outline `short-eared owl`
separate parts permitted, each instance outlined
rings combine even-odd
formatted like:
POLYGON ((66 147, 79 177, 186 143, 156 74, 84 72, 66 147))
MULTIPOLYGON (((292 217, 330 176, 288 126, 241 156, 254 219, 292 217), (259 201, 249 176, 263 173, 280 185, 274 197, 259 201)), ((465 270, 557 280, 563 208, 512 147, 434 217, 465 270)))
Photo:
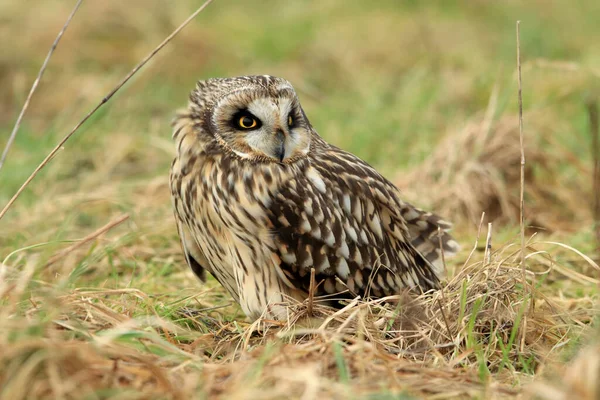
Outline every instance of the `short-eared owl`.
POLYGON ((171 193, 180 237, 187 262, 196 274, 204 280, 206 269, 227 289, 249 317, 285 318, 289 297, 301 300, 307 297, 310 283, 311 268, 315 268, 318 295, 341 293, 345 296, 378 297, 395 294, 405 287, 425 291, 438 287, 443 270, 440 242, 446 255, 456 253, 457 246, 448 233, 450 224, 401 200, 399 190, 369 165, 354 155, 329 144, 318 135, 309 122, 290 83, 270 75, 202 80, 191 94, 188 108, 176 117, 173 136, 178 150, 170 174, 171 193))

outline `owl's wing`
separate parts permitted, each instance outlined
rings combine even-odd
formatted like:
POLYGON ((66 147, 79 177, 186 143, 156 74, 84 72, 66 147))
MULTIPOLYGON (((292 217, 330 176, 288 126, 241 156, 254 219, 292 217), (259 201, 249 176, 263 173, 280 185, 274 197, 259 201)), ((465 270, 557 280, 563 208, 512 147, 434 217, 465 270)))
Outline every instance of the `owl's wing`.
POLYGON ((194 273, 202 282, 206 282, 206 267, 208 266, 208 262, 204 255, 196 243, 188 229, 179 219, 177 215, 175 216, 177 223, 177 228, 181 243, 185 258, 187 263, 194 273))
POLYGON ((443 272, 444 267, 443 260, 444 256, 453 256, 460 250, 460 246, 452 237, 449 232, 452 228, 452 224, 435 214, 420 209, 408 203, 404 202, 401 208, 401 214, 407 225, 409 232, 412 246, 431 263, 436 271, 443 272))
POLYGON ((380 297, 397 293, 404 288, 414 288, 424 291, 438 287, 443 268, 440 258, 438 226, 441 230, 442 247, 449 256, 456 251, 456 244, 447 232, 451 225, 434 215, 420 210, 400 200, 398 189, 363 161, 353 155, 335 147, 323 144, 317 156, 312 156, 302 174, 291 180, 275 195, 268 214, 274 229, 276 251, 281 259, 282 270, 293 283, 304 290, 308 289, 311 268, 315 267, 317 282, 323 282, 318 293, 329 294, 346 291, 353 295, 380 297))

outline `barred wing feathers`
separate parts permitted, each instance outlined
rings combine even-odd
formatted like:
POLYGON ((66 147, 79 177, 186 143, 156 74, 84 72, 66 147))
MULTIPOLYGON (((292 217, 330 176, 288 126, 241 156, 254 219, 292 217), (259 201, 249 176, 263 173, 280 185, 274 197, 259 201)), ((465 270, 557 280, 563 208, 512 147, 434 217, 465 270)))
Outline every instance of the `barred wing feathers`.
POLYGON ((317 293, 326 294, 348 291, 353 295, 380 297, 395 294, 405 288, 425 291, 439 287, 439 280, 443 273, 438 226, 441 230, 441 242, 446 254, 451 255, 456 252, 457 246, 448 233, 451 225, 434 214, 424 212, 401 200, 397 188, 363 161, 351 154, 319 140, 302 174, 296 174, 275 196, 267 213, 275 233, 274 250, 280 258, 282 270, 296 287, 308 290, 310 270, 314 266, 318 282, 323 281, 317 293))

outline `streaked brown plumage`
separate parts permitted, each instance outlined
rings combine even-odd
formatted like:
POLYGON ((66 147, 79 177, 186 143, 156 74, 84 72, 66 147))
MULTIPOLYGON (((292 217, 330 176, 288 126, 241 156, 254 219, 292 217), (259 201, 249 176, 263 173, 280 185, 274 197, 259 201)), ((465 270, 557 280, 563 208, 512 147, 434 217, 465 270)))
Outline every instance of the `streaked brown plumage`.
POLYGON ((171 169, 171 192, 178 228, 187 262, 202 280, 205 268, 227 289, 249 317, 286 318, 286 296, 300 300, 306 298, 310 280, 310 268, 315 267, 319 294, 344 293, 354 295, 379 297, 397 293, 404 288, 415 288, 425 291, 438 287, 443 268, 440 257, 438 226, 445 254, 452 255, 459 248, 448 233, 450 224, 401 200, 399 190, 370 166, 355 156, 325 142, 311 126, 291 85, 285 80, 268 75, 203 80, 192 93, 188 109, 176 117, 173 137, 177 144, 177 154, 171 169))

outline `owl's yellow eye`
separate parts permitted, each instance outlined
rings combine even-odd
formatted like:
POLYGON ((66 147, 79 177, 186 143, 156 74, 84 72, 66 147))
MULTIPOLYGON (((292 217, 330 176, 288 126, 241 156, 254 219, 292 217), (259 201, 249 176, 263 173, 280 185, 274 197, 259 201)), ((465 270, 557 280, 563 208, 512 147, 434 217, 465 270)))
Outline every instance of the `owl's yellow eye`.
POLYGON ((256 119, 246 115, 245 116, 241 116, 238 120, 238 125, 242 128, 247 129, 251 129, 256 127, 257 125, 257 121, 256 119))
POLYGON ((294 122, 294 120, 292 116, 290 114, 288 117, 288 126, 292 126, 294 122))

